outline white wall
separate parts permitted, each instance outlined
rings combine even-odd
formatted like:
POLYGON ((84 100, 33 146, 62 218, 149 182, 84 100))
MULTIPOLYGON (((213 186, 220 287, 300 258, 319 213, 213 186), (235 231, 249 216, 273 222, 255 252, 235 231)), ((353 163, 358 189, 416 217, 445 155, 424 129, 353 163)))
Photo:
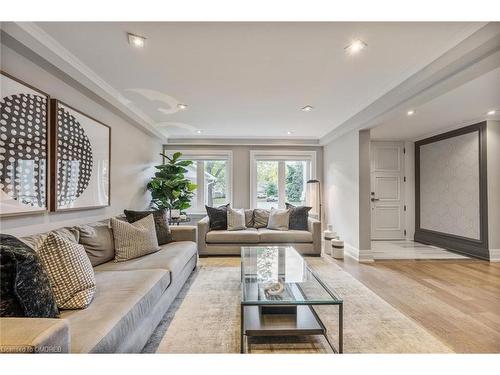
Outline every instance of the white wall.
POLYGON ((344 242, 345 252, 359 260, 370 260, 369 249, 369 240, 366 244, 366 230, 370 231, 369 216, 361 220, 363 228, 360 241, 360 213, 366 216, 366 202, 369 202, 369 135, 363 132, 360 137, 359 131, 351 131, 324 146, 324 172, 325 220, 326 224, 332 224, 334 229, 344 242), (360 207, 360 193, 366 190, 366 181, 368 181, 367 199, 361 199, 361 210, 360 207), (360 154, 364 161, 360 170, 360 154), (368 178, 363 174, 368 172, 368 178), (364 181, 361 188, 359 184, 364 181), (368 162, 368 169, 365 167, 368 162), (360 182, 360 172, 362 177, 360 182))
POLYGON ((63 226, 83 223, 107 217, 121 213, 125 208, 142 209, 148 206, 150 197, 144 186, 153 172, 152 165, 160 163, 161 141, 148 135, 120 117, 104 103, 98 101, 91 93, 82 91, 77 84, 45 61, 36 56, 29 53, 21 46, 14 45, 8 47, 0 43, 1 53, 1 69, 49 94, 53 98, 61 99, 68 104, 109 125, 112 129, 111 182, 111 206, 106 208, 91 210, 85 210, 70 212, 11 217, 0 219, 1 232, 16 235, 22 235, 44 231, 63 226))
POLYGON ((495 261, 500 261, 500 121, 487 121, 487 169, 488 191, 488 238, 490 253, 490 260, 495 261))

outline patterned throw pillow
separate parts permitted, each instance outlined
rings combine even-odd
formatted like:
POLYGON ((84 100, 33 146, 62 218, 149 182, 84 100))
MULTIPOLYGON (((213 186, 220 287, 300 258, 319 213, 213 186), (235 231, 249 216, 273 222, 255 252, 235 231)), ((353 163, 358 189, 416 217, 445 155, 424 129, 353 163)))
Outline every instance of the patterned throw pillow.
POLYGON ((47 272, 53 291, 57 305, 61 309, 81 309, 85 308, 92 302, 95 292, 95 277, 93 268, 83 246, 72 242, 54 233, 50 233, 43 242, 38 245, 36 249, 41 261, 47 272))
POLYGON ((265 209, 255 209, 253 214, 254 226, 256 228, 266 228, 268 225, 268 223, 270 211, 265 209))
POLYGON ((55 318, 59 317, 59 313, 50 283, 49 278, 35 250, 12 235, 0 234, 0 277, 1 281, 0 296, 0 317, 20 317, 55 318))
POLYGON ((309 212, 313 207, 301 206, 295 206, 286 202, 286 208, 291 210, 290 215, 289 229, 294 230, 303 230, 308 231, 308 218, 309 212))
POLYGON ((153 215, 158 243, 160 245, 166 244, 172 242, 172 237, 168 222, 168 214, 166 209, 158 209, 160 210, 143 211, 139 211, 125 210, 124 213, 128 222, 133 223, 153 213, 153 215))
POLYGON ((289 229, 290 211, 289 209, 279 209, 271 208, 267 229, 286 231, 289 229))
POLYGON ((228 206, 227 213, 227 230, 231 231, 246 230, 245 211, 244 209, 233 209, 229 207, 228 206))
POLYGON ((227 211, 229 207, 229 204, 221 206, 216 208, 214 207, 205 206, 206 208, 207 214, 209 218, 209 230, 227 230, 227 211))
POLYGON ((133 223, 129 223, 115 218, 111 218, 111 222, 115 244, 115 263, 132 259, 158 251, 159 249, 158 243, 156 235, 154 219, 152 213, 144 218, 133 223))

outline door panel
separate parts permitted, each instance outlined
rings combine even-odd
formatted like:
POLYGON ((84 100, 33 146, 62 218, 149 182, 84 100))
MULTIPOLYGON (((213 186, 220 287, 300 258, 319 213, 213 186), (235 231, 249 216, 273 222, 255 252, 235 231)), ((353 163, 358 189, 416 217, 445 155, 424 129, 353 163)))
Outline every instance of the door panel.
POLYGON ((404 175, 403 150, 404 144, 401 142, 383 142, 375 141, 371 143, 371 189, 371 236, 372 240, 393 239, 404 239, 404 175))

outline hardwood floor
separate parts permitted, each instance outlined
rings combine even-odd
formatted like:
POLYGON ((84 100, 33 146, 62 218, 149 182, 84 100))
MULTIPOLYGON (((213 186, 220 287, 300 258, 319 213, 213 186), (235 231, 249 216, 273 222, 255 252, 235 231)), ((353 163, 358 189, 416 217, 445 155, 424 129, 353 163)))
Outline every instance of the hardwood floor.
POLYGON ((333 260, 340 266, 386 301, 403 313, 416 321, 458 353, 500 353, 500 263, 492 263, 476 260, 429 260, 377 261, 373 263, 359 263, 352 259, 348 258, 342 261, 333 260))

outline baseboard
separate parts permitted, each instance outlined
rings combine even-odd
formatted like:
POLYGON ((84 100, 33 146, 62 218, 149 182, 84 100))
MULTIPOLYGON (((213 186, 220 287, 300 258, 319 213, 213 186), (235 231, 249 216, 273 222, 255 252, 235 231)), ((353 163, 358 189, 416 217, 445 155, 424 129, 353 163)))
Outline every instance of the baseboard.
POLYGON ((500 249, 491 249, 489 250, 490 258, 490 262, 500 262, 500 249))
POLYGON ((371 249, 365 250, 361 250, 355 247, 350 245, 351 244, 344 243, 344 255, 346 255, 358 261, 359 262, 372 262, 374 261, 373 256, 371 249))

